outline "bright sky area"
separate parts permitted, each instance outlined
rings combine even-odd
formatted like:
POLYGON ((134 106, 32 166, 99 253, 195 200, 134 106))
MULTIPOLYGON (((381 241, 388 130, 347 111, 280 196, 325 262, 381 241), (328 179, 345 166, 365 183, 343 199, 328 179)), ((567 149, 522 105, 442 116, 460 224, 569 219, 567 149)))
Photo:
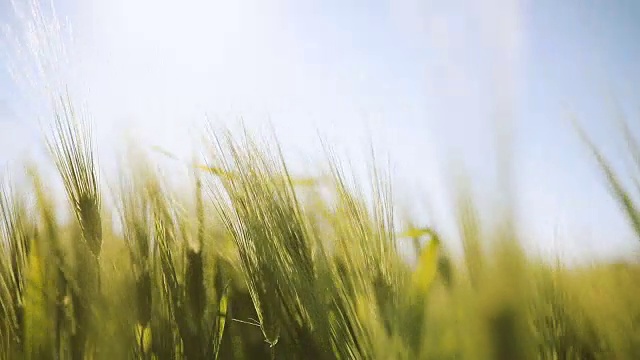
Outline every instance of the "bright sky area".
MULTIPOLYGON (((599 170, 567 119, 572 112, 616 166, 624 166, 625 149, 615 122, 617 102, 635 128, 640 114, 635 90, 640 78, 640 3, 632 0, 550 0, 528 1, 506 0, 467 1, 453 0, 331 0, 219 1, 119 0, 87 1, 53 0, 59 19, 67 19, 73 30, 73 44, 66 44, 68 62, 54 62, 48 74, 58 80, 35 80, 36 87, 48 81, 68 85, 74 99, 82 99, 93 118, 101 163, 107 173, 114 170, 113 156, 122 145, 125 129, 141 144, 159 145, 185 158, 190 156, 206 116, 225 124, 242 116, 248 128, 257 132, 271 122, 295 168, 302 172, 314 168, 309 159, 322 160, 318 132, 357 166, 367 159, 370 137, 381 155, 389 156, 398 203, 407 205, 427 223, 437 222, 451 228, 451 173, 461 159, 479 197, 492 200, 504 189, 496 178, 497 154, 511 153, 521 229, 535 250, 569 257, 602 256, 633 252, 637 245, 618 206, 612 201, 599 170), (495 146, 495 135, 513 128, 512 147, 507 151, 495 146)), ((29 51, 18 54, 15 39, 24 46, 30 42, 24 31, 29 22, 15 17, 10 0, 0 0, 0 21, 13 30, 4 33, 0 66, 0 158, 5 170, 42 151, 39 125, 51 120, 36 111, 44 102, 20 77, 35 69, 29 51)))

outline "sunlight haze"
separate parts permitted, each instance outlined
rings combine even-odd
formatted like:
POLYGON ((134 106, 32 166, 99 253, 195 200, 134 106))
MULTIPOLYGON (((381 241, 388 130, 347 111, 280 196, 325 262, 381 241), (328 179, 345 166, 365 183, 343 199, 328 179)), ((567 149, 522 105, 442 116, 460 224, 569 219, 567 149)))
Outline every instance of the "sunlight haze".
MULTIPOLYGON (((455 224, 451 216, 454 169, 462 163, 482 204, 488 206, 503 198, 505 189, 498 175, 499 153, 511 159, 518 214, 525 237, 536 251, 570 257, 626 255, 636 241, 589 152, 572 129, 568 116, 571 112, 617 166, 625 167, 624 148, 615 120, 614 98, 628 115, 629 123, 638 124, 637 99, 632 88, 640 82, 640 7, 632 1, 523 1, 511 0, 463 1, 378 0, 370 1, 256 1, 52 0, 62 29, 66 60, 51 65, 46 79, 35 79, 34 86, 25 86, 24 76, 38 66, 29 51, 17 53, 15 44, 28 45, 26 25, 14 16, 11 0, 0 0, 0 19, 9 31, 3 34, 0 79, 0 159, 5 169, 25 156, 42 157, 39 130, 47 127, 47 99, 35 90, 46 82, 69 89, 72 98, 83 100, 94 122, 94 132, 105 179, 117 168, 116 157, 129 136, 146 147, 159 146, 186 160, 199 150, 205 123, 236 125, 241 117, 249 131, 266 135, 272 125, 296 174, 311 173, 325 158, 319 138, 323 138, 358 170, 365 170, 372 142, 382 166, 389 158, 396 200, 424 224, 438 222, 448 236, 455 238, 455 224)), ((42 1, 43 17, 51 20, 50 2, 42 1)), ((28 2, 15 0, 17 8, 28 9, 28 2)))

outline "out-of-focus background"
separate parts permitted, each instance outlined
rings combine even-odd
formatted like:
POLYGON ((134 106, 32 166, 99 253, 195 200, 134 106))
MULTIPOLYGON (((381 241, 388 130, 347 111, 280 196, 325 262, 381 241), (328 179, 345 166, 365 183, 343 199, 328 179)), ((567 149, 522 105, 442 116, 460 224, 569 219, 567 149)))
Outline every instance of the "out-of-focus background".
POLYGON ((116 154, 131 133, 139 144, 159 146, 183 158, 191 158, 207 120, 217 124, 237 124, 239 117, 252 131, 268 131, 272 125, 295 172, 309 175, 325 159, 319 139, 323 138, 349 159, 354 170, 363 169, 372 143, 378 160, 390 162, 396 200, 401 208, 455 236, 450 197, 454 169, 464 169, 482 203, 496 203, 504 192, 497 153, 510 159, 518 220, 531 250, 572 260, 628 256, 635 244, 625 218, 611 196, 596 164, 569 121, 573 115, 622 174, 628 161, 617 120, 624 113, 632 127, 638 123, 638 98, 634 88, 640 81, 640 4, 631 0, 605 1, 538 1, 492 0, 483 2, 398 0, 374 1, 262 1, 146 0, 76 1, 66 0, 42 1, 42 21, 50 21, 53 8, 59 23, 48 23, 48 32, 34 26, 29 1, 0 0, 0 22, 5 24, 0 55, 0 155, 3 173, 20 165, 25 158, 46 159, 40 134, 49 128, 45 87, 67 86, 75 99, 82 99, 92 117, 101 166, 106 177, 117 168, 116 154))

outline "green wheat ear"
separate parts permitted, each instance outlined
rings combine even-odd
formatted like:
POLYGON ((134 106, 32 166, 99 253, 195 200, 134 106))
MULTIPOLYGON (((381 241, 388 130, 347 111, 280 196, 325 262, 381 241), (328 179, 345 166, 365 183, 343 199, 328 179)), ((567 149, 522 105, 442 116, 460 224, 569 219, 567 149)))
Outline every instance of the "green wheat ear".
POLYGON ((71 347, 71 359, 82 359, 92 355, 95 350, 93 342, 95 333, 99 328, 93 309, 99 300, 100 292, 100 267, 99 262, 102 245, 102 223, 100 214, 101 202, 96 165, 94 161, 93 148, 89 126, 85 118, 76 113, 69 95, 59 97, 55 116, 53 137, 47 139, 47 145, 63 182, 67 197, 72 206, 74 214, 81 231, 78 243, 74 246, 77 262, 75 274, 77 285, 71 290, 71 299, 73 306, 73 319, 77 325, 77 330, 70 335, 71 347))
POLYGON ((25 340, 24 323, 24 313, 25 295, 28 288, 27 279, 29 272, 30 249, 31 242, 25 228, 25 213, 21 200, 13 194, 8 195, 14 191, 3 189, 0 193, 0 249, 5 257, 0 265, 0 314, 5 322, 6 332, 2 337, 11 338, 11 345, 21 348, 25 340))
MULTIPOLYGON (((635 232, 636 236, 640 238, 640 213, 631 193, 623 184, 611 165, 586 133, 580 126, 575 118, 570 118, 579 136, 591 152, 610 186, 610 189, 613 195, 623 209, 635 232)), ((631 154, 635 160, 640 159, 640 153, 638 153, 638 147, 627 126, 624 123, 623 131, 631 154)), ((637 185, 637 179, 634 179, 637 185)))
POLYGON ((59 98, 59 110, 55 115, 55 132, 53 138, 48 139, 47 144, 63 182, 69 200, 73 206, 74 213, 81 228, 83 238, 94 257, 99 258, 102 245, 102 226, 100 213, 101 199, 98 187, 97 169, 93 157, 93 146, 91 140, 91 133, 88 124, 79 119, 68 95, 59 98))
POLYGON ((217 326, 217 330, 215 334, 214 343, 214 359, 218 359, 223 336, 224 334, 226 322, 228 314, 229 301, 230 295, 230 285, 226 285, 218 300, 218 309, 217 326))

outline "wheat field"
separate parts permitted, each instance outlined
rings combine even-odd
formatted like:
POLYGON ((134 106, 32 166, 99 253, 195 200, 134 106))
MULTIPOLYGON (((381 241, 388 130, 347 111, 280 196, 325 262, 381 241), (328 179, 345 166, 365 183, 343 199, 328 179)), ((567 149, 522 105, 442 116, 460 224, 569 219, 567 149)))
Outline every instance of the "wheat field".
MULTIPOLYGON (((129 164, 120 168, 119 183, 114 187, 115 208, 107 208, 87 122, 75 112, 70 98, 62 98, 47 147, 64 186, 67 214, 59 212, 52 187, 34 166, 24 167, 30 183, 4 183, 0 207, 1 234, 0 291, 0 352, 2 359, 546 359, 640 359, 640 273, 636 265, 599 263, 571 268, 560 263, 543 262, 527 254, 519 243, 518 230, 507 217, 500 227, 488 228, 480 222, 473 196, 460 189, 456 214, 464 246, 463 257, 451 256, 435 225, 426 228, 410 227, 398 233, 394 211, 391 191, 385 173, 373 171, 371 188, 348 186, 349 173, 328 153, 328 170, 322 178, 299 179, 291 176, 276 143, 265 144, 250 136, 238 137, 224 131, 209 132, 206 137, 207 163, 190 164, 192 186, 176 190, 167 185, 144 149, 128 149, 129 164), (412 244, 418 262, 411 265, 398 249, 400 241, 412 244)), ((632 196, 584 133, 582 135, 630 220, 640 238, 639 214, 632 196)), ((628 133, 631 154, 637 154, 634 138, 628 133)))

